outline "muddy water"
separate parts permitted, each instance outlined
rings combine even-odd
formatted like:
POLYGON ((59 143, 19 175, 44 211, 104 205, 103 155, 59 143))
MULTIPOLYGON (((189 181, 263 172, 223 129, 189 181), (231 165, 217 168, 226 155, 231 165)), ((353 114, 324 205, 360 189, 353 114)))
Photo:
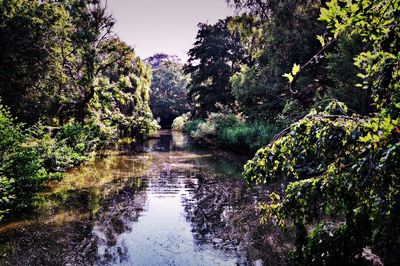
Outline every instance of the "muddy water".
POLYGON ((244 265, 254 262, 258 257, 249 258, 248 251, 240 244, 245 241, 232 226, 231 217, 248 203, 243 198, 243 191, 247 189, 240 176, 242 162, 234 157, 193 149, 184 135, 163 131, 157 139, 148 140, 140 152, 124 151, 105 152, 101 157, 68 173, 62 181, 51 184, 49 191, 42 194, 38 205, 31 213, 0 226, 0 265, 244 265))

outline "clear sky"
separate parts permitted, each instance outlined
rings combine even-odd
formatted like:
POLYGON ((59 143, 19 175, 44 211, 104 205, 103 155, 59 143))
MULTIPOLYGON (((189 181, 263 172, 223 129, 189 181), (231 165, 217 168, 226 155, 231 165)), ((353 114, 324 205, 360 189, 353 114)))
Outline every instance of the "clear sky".
POLYGON ((135 48, 136 52, 140 57, 145 58, 160 52, 172 55, 178 55, 184 62, 187 58, 187 53, 194 43, 197 32, 197 23, 202 22, 215 23, 220 19, 233 14, 233 10, 228 7, 225 0, 108 0, 108 9, 113 14, 117 21, 115 28, 116 32, 122 40, 135 48))

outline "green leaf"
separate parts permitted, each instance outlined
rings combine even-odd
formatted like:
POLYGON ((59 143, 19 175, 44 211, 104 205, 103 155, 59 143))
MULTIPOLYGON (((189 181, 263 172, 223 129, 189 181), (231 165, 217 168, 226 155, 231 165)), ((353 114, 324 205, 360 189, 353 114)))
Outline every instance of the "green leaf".
POLYGON ((321 35, 317 35, 317 38, 319 42, 320 42, 322 47, 326 47, 324 46, 326 45, 324 37, 321 35))
POLYGON ((292 83, 294 79, 293 75, 289 73, 286 73, 282 75, 284 77, 288 79, 289 83, 292 83))
POLYGON ((328 9, 324 8, 321 8, 320 13, 320 15, 319 20, 324 21, 328 21, 329 19, 329 13, 328 9))
POLYGON ((296 76, 299 72, 301 68, 299 67, 301 66, 295 63, 292 69, 292 72, 293 76, 296 76))

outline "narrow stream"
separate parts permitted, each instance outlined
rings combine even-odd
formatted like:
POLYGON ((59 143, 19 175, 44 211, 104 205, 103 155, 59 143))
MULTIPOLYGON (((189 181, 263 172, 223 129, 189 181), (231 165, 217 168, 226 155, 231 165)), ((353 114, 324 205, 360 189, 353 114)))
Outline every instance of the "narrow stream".
POLYGON ((214 152, 197 150, 190 145, 186 136, 180 133, 161 131, 158 139, 152 139, 146 142, 142 152, 120 151, 105 152, 101 157, 69 172, 61 182, 54 182, 48 192, 42 194, 38 206, 29 214, 0 226, 0 265, 246 265, 250 263, 247 258, 246 251, 239 247, 240 237, 233 237, 230 217, 244 204, 242 197, 246 188, 241 178, 241 162, 233 156, 221 156, 214 152))

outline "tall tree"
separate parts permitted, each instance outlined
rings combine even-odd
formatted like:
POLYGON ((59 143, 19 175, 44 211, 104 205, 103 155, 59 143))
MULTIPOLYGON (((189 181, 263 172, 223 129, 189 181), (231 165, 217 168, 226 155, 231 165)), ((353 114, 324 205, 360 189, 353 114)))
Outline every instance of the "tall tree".
POLYGON ((188 86, 189 92, 189 96, 194 104, 194 115, 200 117, 205 117, 208 112, 212 112, 219 111, 218 104, 234 109, 234 104, 235 100, 231 91, 230 79, 232 75, 238 71, 241 63, 245 60, 245 53, 240 43, 240 38, 238 34, 231 32, 228 28, 228 24, 232 17, 218 21, 215 25, 199 24, 199 29, 194 46, 188 53, 189 59, 184 68, 185 74, 192 76, 188 86))
POLYGON ((140 58, 136 57, 134 50, 125 43, 117 39, 111 39, 112 45, 116 49, 112 52, 121 55, 120 59, 114 61, 101 71, 99 79, 95 86, 95 90, 93 98, 88 106, 88 110, 91 115, 95 119, 97 124, 103 124, 106 126, 117 127, 121 137, 132 137, 138 139, 143 139, 153 130, 157 129, 157 124, 153 117, 150 107, 150 96, 151 70, 140 58))
POLYGON ((141 60, 136 57, 132 48, 120 41, 113 31, 114 19, 107 11, 105 6, 101 1, 91 0, 51 0, 45 1, 5 0, 0 2, 0 49, 0 94, 5 104, 11 107, 11 111, 25 122, 34 123, 40 119, 44 122, 56 124, 55 117, 59 120, 59 125, 72 120, 82 123, 89 120, 97 119, 96 122, 126 130, 133 134, 148 130, 148 126, 152 127, 154 123, 149 105, 149 95, 151 76, 150 70, 141 60), (100 116, 100 110, 105 111, 100 116))
POLYGON ((70 47, 62 47, 63 61, 64 67, 70 82, 65 87, 64 93, 65 97, 64 101, 60 105, 60 112, 64 110, 73 110, 74 116, 78 122, 84 122, 88 112, 88 107, 95 94, 96 83, 103 70, 130 53, 131 48, 125 47, 122 52, 117 44, 111 40, 117 36, 112 32, 115 21, 111 14, 107 13, 106 6, 102 4, 100 0, 83 0, 81 1, 61 1, 70 14, 71 19, 71 23, 74 27, 70 37, 71 41, 70 47))

